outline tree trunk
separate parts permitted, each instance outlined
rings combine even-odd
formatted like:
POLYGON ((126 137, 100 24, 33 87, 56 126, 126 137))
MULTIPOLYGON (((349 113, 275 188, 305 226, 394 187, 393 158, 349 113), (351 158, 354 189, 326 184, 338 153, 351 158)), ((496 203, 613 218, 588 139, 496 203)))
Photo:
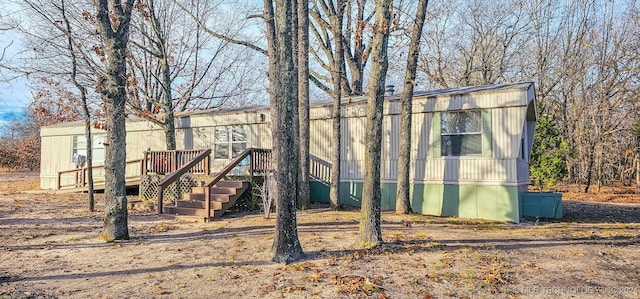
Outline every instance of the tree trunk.
POLYGON ((86 160, 87 166, 88 207, 90 212, 94 212, 95 210, 94 187, 92 165, 93 167, 92 158, 93 160, 92 149, 92 143, 91 125, 90 116, 87 105, 86 98, 84 96, 83 103, 84 116, 85 128, 85 135, 87 142, 86 146, 87 156, 86 160))
POLYGON ((163 124, 163 128, 165 133, 166 147, 167 150, 176 150, 175 126, 175 121, 174 114, 173 110, 170 110, 166 112, 165 116, 165 120, 163 124))
POLYGON ((382 244, 380 220, 381 204, 380 169, 382 134, 383 105, 386 74, 388 66, 388 58, 387 54, 389 31, 391 23, 391 16, 390 12, 391 0, 375 0, 375 21, 373 29, 373 33, 370 78, 368 90, 367 114, 365 144, 364 183, 362 197, 361 219, 359 233, 355 245, 361 247, 372 247, 382 244))
POLYGON ((426 9, 428 4, 428 0, 419 0, 415 20, 415 26, 413 29, 409 47, 404 84, 404 88, 401 100, 401 109, 400 138, 398 164, 398 171, 396 202, 396 213, 402 214, 406 214, 411 211, 410 198, 409 194, 410 186, 409 175, 410 171, 411 151, 412 142, 411 138, 412 124, 412 101, 419 55, 420 49, 420 41, 426 14, 426 9))
POLYGON ((165 133, 167 150, 176 150, 175 126, 174 111, 171 86, 172 81, 171 76, 171 71, 167 59, 166 54, 163 50, 161 58, 159 60, 162 73, 162 80, 163 98, 165 113, 165 117, 163 126, 165 133))
POLYGON ((296 140, 298 136, 290 132, 298 132, 298 101, 294 86, 296 72, 292 55, 293 43, 296 39, 292 34, 292 19, 294 3, 290 0, 276 0, 276 13, 274 21, 273 4, 272 0, 264 0, 265 8, 265 16, 269 48, 269 67, 272 132, 274 172, 276 195, 276 229, 272 251, 274 262, 289 263, 302 257, 304 253, 299 242, 297 231, 296 208, 298 190, 297 186, 300 156, 296 140))
POLYGON ((93 172, 92 165, 93 167, 92 158, 93 160, 92 149, 91 118, 89 110, 85 87, 81 85, 77 78, 78 64, 75 48, 71 32, 71 26, 66 13, 65 2, 64 0, 61 3, 61 10, 66 32, 67 40, 67 45, 71 60, 71 78, 74 85, 79 91, 82 102, 82 106, 85 129, 86 147, 86 151, 87 155, 86 160, 87 166, 88 200, 88 206, 90 213, 95 211, 94 191, 93 172))
POLYGON ((341 205, 340 194, 340 179, 341 173, 340 169, 341 159, 341 113, 342 75, 342 67, 344 63, 343 55, 342 36, 342 27, 345 4, 343 0, 337 0, 335 15, 331 15, 331 25, 334 41, 333 66, 333 81, 334 85, 333 92, 332 131, 332 144, 330 161, 331 165, 330 190, 330 207, 333 209, 339 209, 341 205))
POLYGON ((366 2, 365 0, 357 0, 356 30, 356 37, 354 43, 354 47, 353 54, 350 65, 352 66, 350 70, 351 76, 352 95, 363 95, 363 89, 364 67, 366 59, 364 59, 365 55, 364 31, 365 27, 360 25, 366 23, 364 13, 366 2))
POLYGON ((126 146, 125 110, 126 94, 125 90, 126 66, 126 51, 128 39, 128 32, 133 5, 133 1, 127 1, 125 6, 118 0, 97 0, 96 3, 98 31, 105 47, 107 62, 107 67, 104 74, 99 79, 99 89, 106 108, 106 122, 107 132, 105 146, 106 150, 105 165, 105 210, 104 225, 101 237, 107 241, 129 238, 125 176, 126 146))
POLYGON ((584 189, 584 193, 588 193, 588 191, 592 182, 593 166, 594 166, 595 158, 595 142, 590 148, 590 150, 588 158, 589 159, 587 165, 586 174, 587 172, 586 184, 584 189))
POLYGON ((300 171, 298 191, 298 206, 302 209, 310 209, 310 158, 309 154, 310 138, 309 90, 309 14, 308 1, 299 1, 298 6, 298 80, 298 90, 299 112, 300 130, 299 134, 300 150, 300 171))

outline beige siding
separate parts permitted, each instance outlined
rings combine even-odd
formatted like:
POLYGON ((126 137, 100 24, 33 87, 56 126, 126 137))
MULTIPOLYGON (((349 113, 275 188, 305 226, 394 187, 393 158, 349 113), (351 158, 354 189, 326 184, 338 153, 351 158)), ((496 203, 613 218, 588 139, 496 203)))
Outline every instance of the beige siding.
POLYGON ((143 152, 149 150, 165 150, 166 148, 165 136, 164 131, 160 130, 148 130, 146 131, 139 131, 127 132, 126 140, 127 154, 126 160, 129 161, 129 160, 142 159, 143 157, 143 152))
POLYGON ((470 182, 515 182, 517 178, 517 170, 513 160, 460 157, 444 157, 442 158, 433 158, 425 160, 416 160, 411 167, 414 169, 413 176, 416 181, 434 182, 459 182, 463 181, 470 182))
POLYGON ((225 125, 246 124, 269 123, 270 115, 269 110, 261 110, 245 112, 216 113, 208 114, 199 114, 191 116, 191 127, 197 127, 220 126, 225 125), (261 114, 264 114, 265 120, 261 122, 261 114))
POLYGON ((524 124, 524 120, 526 111, 526 107, 516 107, 493 109, 492 118, 492 126, 493 142, 492 146, 493 156, 498 159, 516 159, 519 155, 519 151, 524 124))
MULTIPOLYGON (((468 94, 434 94, 414 98, 413 111, 411 176, 415 181, 474 183, 485 182, 511 184, 518 182, 528 182, 527 162, 517 163, 521 136, 525 125, 526 107, 534 96, 532 87, 527 90, 520 88, 481 91, 468 94), (491 157, 436 157, 434 151, 440 132, 433 129, 434 112, 453 111, 464 109, 491 109, 491 157)), ((247 134, 247 147, 271 148, 271 130, 269 126, 270 112, 267 108, 254 110, 182 114, 176 121, 179 128, 176 133, 178 149, 193 148, 212 148, 214 126, 244 124, 247 134)), ((343 181, 360 181, 363 177, 366 125, 366 102, 362 99, 346 100, 342 110, 342 157, 341 172, 343 181)), ((85 133, 82 125, 78 124, 42 128, 42 167, 43 189, 54 184, 57 171, 74 168, 71 162, 72 139, 69 135, 85 133), (49 178, 55 178, 53 183, 44 182, 49 178)), ((332 129, 330 105, 312 107, 311 112, 310 133, 311 174, 319 179, 328 181, 330 174, 331 133, 332 129)), ((397 156, 399 151, 400 103, 397 97, 386 101, 384 106, 381 177, 385 181, 394 181, 397 176, 397 156)), ((141 158, 144 150, 162 150, 166 149, 164 132, 147 121, 132 121, 127 123, 127 160, 141 158)), ((230 160, 215 160, 210 164, 213 172, 225 166, 230 160)))
MULTIPOLYGON (((245 112, 241 111, 226 113, 198 114, 190 116, 190 124, 192 128, 193 142, 193 149, 209 148, 213 149, 214 144, 213 139, 216 126, 225 126, 243 124, 247 135, 247 147, 266 148, 271 148, 271 130, 269 125, 270 113, 266 108, 261 110, 254 110, 245 112)), ((229 163, 230 159, 216 159, 211 161, 211 171, 214 172, 218 171, 229 163)))
POLYGON ((56 186, 57 174, 58 170, 74 169, 74 165, 72 161, 72 149, 73 145, 72 136, 47 136, 41 138, 41 151, 40 184, 42 189, 54 189, 56 186))
MULTIPOLYGON (((429 182, 492 183, 516 184, 523 179, 523 174, 519 178, 516 163, 526 110, 527 91, 522 90, 494 93, 485 93, 470 95, 441 96, 414 100, 414 108, 412 132, 413 139, 411 152, 413 158, 410 175, 413 180, 429 182), (470 109, 489 109, 492 108, 492 158, 474 157, 435 157, 431 143, 435 135, 440 133, 432 130, 431 126, 434 111, 470 109)), ((348 181, 358 181, 363 179, 364 148, 366 103, 347 103, 343 110, 342 140, 343 144, 341 179, 348 181)), ((397 177, 397 158, 399 150, 399 101, 387 101, 385 105, 385 116, 383 120, 383 134, 381 172, 381 180, 394 181, 397 177)), ((330 139, 331 119, 319 119, 331 111, 328 107, 321 107, 318 112, 311 114, 317 117, 311 124, 311 154, 327 162, 331 149, 330 139)), ((319 177, 329 177, 324 168, 312 168, 312 173, 319 177)))
POLYGON ((431 123, 433 118, 433 113, 415 113, 412 117, 412 149, 411 154, 414 159, 420 159, 424 160, 428 157, 433 157, 433 153, 432 148, 430 145, 433 139, 431 127, 431 123))
MULTIPOLYGON (((342 145, 341 154, 341 178, 347 180, 357 180, 363 178, 364 159, 366 148, 364 147, 365 135, 366 119, 362 117, 351 117, 342 119, 341 134, 341 141, 342 145)), ((315 132, 312 132, 312 139, 313 141, 315 132)))
POLYGON ((527 91, 523 90, 509 90, 492 93, 478 93, 462 95, 441 95, 441 96, 416 99, 414 103, 414 112, 420 112, 443 111, 452 110, 475 109, 482 109, 519 106, 525 106, 528 104, 527 91))
POLYGON ((311 175, 318 179, 325 181, 328 181, 330 177, 330 155, 332 146, 331 141, 331 137, 332 127, 331 120, 327 119, 316 120, 310 120, 310 160, 311 175))

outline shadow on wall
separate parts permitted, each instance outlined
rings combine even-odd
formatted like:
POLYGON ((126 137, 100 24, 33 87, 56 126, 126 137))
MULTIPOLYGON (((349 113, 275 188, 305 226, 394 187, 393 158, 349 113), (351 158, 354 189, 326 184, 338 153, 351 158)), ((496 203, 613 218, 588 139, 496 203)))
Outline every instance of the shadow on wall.
POLYGON ((193 129, 191 126, 191 120, 190 116, 185 116, 180 118, 179 127, 183 132, 184 136, 183 143, 183 149, 193 149, 194 147, 194 138, 193 129))
MULTIPOLYGON (((412 136, 416 136, 415 130, 419 130, 419 138, 412 143, 417 149, 413 163, 414 170, 413 172, 412 189, 410 192, 412 210, 417 213, 433 215, 437 216, 441 215, 441 206, 442 200, 432 196, 427 195, 429 191, 426 185, 422 184, 416 184, 416 182, 423 182, 427 177, 426 173, 428 165, 427 162, 429 155, 434 155, 433 151, 429 149, 434 147, 436 142, 431 140, 431 136, 433 117, 434 113, 420 113, 413 114, 412 129, 412 136), (416 124, 420 124, 419 128, 416 124)), ((437 100, 434 96, 427 99, 425 103, 420 107, 420 111, 434 111, 437 100)))

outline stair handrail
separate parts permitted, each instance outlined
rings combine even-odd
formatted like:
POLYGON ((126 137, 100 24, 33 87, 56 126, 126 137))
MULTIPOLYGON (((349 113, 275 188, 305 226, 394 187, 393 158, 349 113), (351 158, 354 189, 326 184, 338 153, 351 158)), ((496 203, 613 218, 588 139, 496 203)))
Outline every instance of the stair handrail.
POLYGON ((251 160, 253 157, 252 153, 259 151, 270 151, 269 149, 253 148, 247 148, 238 156, 233 160, 219 172, 215 174, 213 178, 204 184, 205 190, 205 207, 207 218, 205 219, 210 219, 211 215, 210 204, 210 188, 216 184, 242 161, 248 156, 250 157, 249 165, 253 166, 253 161, 251 160))
POLYGON ((209 157, 211 153, 211 149, 208 149, 193 158, 192 160, 164 178, 158 183, 158 209, 157 213, 162 215, 163 205, 163 198, 164 188, 177 180, 184 174, 187 172, 201 161, 209 157))

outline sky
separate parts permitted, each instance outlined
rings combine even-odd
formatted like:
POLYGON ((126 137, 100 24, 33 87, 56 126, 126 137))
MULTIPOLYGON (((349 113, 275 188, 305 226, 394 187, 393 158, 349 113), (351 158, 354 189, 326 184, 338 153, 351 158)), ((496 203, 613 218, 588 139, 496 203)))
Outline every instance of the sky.
POLYGON ((4 121, 14 119, 18 115, 24 113, 29 102, 30 93, 28 89, 26 79, 17 78, 9 82, 4 82, 0 83, 0 121, 4 121))
MULTIPOLYGON (((22 114, 29 103, 30 93, 27 84, 26 78, 11 78, 13 74, 9 74, 6 70, 0 70, 0 100, 0 121, 13 120, 17 116, 22 114)), ((9 63, 16 55, 20 51, 21 43, 18 33, 11 31, 3 31, 0 35, 0 48, 4 53, 3 63, 9 63)), ((0 0, 2 6, 2 10, 0 16, 2 22, 11 22, 17 18, 15 17, 21 13, 20 5, 13 1, 8 1, 0 0)))

